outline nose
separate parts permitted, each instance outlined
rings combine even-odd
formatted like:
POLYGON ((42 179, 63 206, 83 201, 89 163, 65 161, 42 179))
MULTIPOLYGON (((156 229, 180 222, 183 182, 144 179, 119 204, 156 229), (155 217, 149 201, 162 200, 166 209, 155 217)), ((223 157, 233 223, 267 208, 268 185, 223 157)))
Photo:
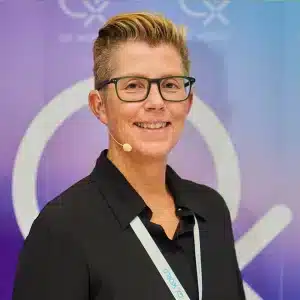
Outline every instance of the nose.
POLYGON ((165 102, 161 96, 159 90, 158 85, 154 83, 152 83, 150 89, 149 94, 145 102, 145 108, 149 110, 160 110, 164 108, 165 106, 165 102))

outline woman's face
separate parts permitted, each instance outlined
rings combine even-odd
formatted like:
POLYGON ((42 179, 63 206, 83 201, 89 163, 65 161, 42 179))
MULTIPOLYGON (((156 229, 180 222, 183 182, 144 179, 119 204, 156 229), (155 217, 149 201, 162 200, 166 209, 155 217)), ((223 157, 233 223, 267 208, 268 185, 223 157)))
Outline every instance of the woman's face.
MULTIPOLYGON (((109 127, 107 128, 117 141, 123 144, 128 142, 132 147, 132 152, 143 156, 152 157, 165 157, 176 144, 183 129, 185 120, 190 109, 192 101, 192 93, 187 100, 180 102, 169 102, 162 99, 156 84, 152 84, 149 95, 144 101, 138 102, 124 102, 119 99, 115 89, 115 85, 112 83, 106 86, 107 90, 104 110, 100 113, 100 120, 109 127), (159 128, 154 128, 162 125, 165 127, 159 128), (163 125, 167 122, 167 126, 163 125)), ((124 44, 114 52, 112 59, 114 69, 111 78, 125 76, 140 76, 150 78, 158 78, 175 75, 183 75, 183 68, 180 56, 172 46, 166 45, 162 45, 155 47, 151 47, 147 44, 142 42, 129 42, 124 44)), ((111 139, 109 143, 115 143, 111 139)))

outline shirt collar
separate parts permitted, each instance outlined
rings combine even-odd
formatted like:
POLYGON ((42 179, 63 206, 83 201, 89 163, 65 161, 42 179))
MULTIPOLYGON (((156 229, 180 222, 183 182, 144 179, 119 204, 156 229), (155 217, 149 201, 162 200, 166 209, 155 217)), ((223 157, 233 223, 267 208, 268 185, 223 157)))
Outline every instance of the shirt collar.
MULTIPOLYGON (((121 227, 124 229, 129 225, 131 221, 145 209, 146 205, 144 201, 131 185, 120 171, 107 157, 108 150, 104 149, 101 153, 91 174, 91 180, 96 182, 99 186, 99 190, 102 194, 119 222, 121 227)), ((173 197, 177 207, 183 207, 187 208, 200 217, 205 221, 208 215, 205 203, 202 203, 201 198, 201 194, 199 194, 199 190, 196 186, 201 187, 201 186, 183 179, 167 164, 166 173, 166 183, 173 197)))

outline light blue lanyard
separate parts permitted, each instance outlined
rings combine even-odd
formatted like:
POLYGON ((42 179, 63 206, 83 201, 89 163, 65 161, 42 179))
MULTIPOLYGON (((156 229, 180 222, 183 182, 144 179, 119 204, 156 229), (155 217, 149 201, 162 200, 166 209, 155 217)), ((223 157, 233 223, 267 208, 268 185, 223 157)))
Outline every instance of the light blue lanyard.
MULTIPOLYGON (((190 299, 183 287, 170 266, 149 233, 144 225, 138 216, 130 223, 133 230, 137 236, 147 252, 162 277, 173 295, 175 299, 186 300, 190 300, 190 299)), ((199 296, 199 300, 203 299, 202 298, 202 276, 201 257, 200 238, 200 234, 198 222, 194 214, 195 223, 193 231, 194 233, 194 240, 196 263, 197 275, 199 296)))

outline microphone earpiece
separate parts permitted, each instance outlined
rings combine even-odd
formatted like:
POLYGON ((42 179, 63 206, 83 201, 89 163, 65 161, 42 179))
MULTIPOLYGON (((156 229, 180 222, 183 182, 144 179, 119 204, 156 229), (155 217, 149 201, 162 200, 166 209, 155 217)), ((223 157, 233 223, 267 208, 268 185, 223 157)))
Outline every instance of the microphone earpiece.
POLYGON ((132 146, 130 144, 126 143, 122 145, 122 147, 125 152, 129 152, 132 151, 132 146))

